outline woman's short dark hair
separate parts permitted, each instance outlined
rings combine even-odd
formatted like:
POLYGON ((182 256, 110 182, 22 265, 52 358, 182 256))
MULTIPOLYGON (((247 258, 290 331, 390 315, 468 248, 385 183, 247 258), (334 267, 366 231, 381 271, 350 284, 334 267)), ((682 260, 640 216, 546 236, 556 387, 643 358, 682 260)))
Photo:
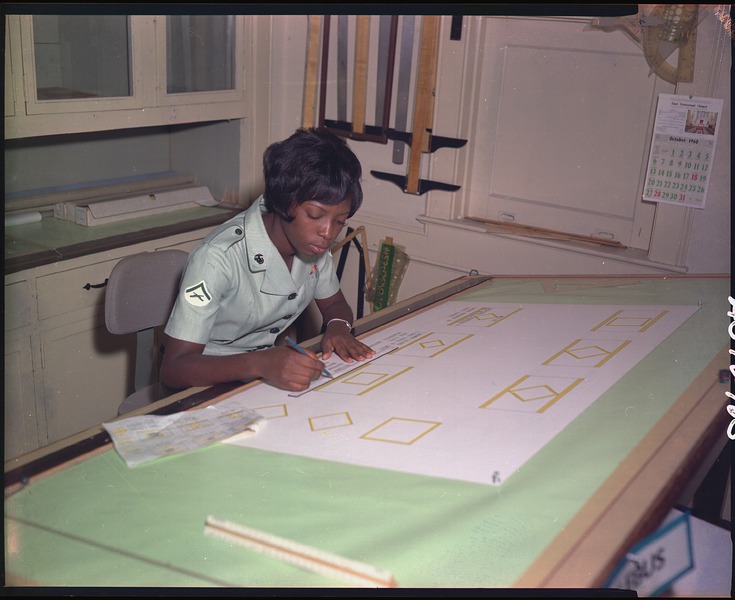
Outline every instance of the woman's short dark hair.
POLYGON ((287 221, 291 221, 293 217, 289 214, 292 205, 314 200, 329 205, 338 204, 347 199, 351 201, 350 217, 356 213, 362 203, 363 195, 361 185, 362 169, 361 164, 344 139, 324 128, 300 128, 287 139, 270 145, 264 152, 263 159, 265 186, 264 197, 267 210, 278 215, 287 221))

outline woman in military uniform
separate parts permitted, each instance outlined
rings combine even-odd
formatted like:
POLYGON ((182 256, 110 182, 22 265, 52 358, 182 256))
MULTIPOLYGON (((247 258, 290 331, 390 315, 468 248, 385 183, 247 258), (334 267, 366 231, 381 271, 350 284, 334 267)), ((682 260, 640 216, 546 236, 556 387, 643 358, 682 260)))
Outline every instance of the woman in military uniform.
POLYGON ((279 388, 291 391, 302 391, 321 375, 324 363, 333 353, 348 362, 366 360, 375 353, 352 335, 352 311, 341 290, 329 249, 346 222, 362 205, 361 164, 344 140, 325 129, 298 129, 291 137, 268 147, 263 156, 265 191, 248 209, 214 229, 190 255, 177 299, 165 330, 167 338, 161 373, 162 382, 173 389, 260 378, 279 388), (285 346, 275 345, 276 339, 314 300, 326 325, 322 341, 322 361, 310 353, 303 354, 285 346))

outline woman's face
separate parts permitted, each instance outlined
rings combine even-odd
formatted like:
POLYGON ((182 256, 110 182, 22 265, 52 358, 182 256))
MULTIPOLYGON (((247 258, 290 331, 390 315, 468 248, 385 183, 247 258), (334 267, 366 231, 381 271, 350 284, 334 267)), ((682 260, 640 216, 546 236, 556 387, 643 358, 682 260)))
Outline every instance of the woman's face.
POLYGON ((309 200, 294 206, 290 213, 295 218, 289 223, 283 222, 283 230, 290 245, 297 254, 309 256, 315 256, 323 253, 330 247, 346 223, 351 207, 351 200, 347 199, 335 205, 328 205, 315 200, 309 200))

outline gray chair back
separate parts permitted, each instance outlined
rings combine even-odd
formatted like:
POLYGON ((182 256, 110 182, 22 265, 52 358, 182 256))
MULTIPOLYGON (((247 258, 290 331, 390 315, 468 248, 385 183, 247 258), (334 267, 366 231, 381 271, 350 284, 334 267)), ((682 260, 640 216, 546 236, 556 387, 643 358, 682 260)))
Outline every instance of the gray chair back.
POLYGON ((157 375, 153 374, 155 334, 155 329, 166 324, 178 292, 181 279, 189 254, 175 248, 136 254, 121 259, 114 267, 108 279, 105 294, 105 325, 111 333, 121 335, 137 333, 137 344, 135 362, 135 392, 121 402, 118 414, 124 414, 160 399, 162 394, 157 375))
POLYGON ((131 255, 120 260, 113 268, 106 287, 105 300, 105 321, 107 329, 114 334, 126 334, 166 324, 178 291, 181 278, 188 256, 187 252, 173 249, 131 255))

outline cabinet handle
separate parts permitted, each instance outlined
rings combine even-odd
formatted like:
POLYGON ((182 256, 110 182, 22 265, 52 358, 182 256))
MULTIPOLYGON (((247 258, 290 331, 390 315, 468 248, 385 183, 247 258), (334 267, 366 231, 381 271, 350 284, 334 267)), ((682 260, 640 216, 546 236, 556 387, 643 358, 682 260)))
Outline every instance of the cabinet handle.
POLYGON ((99 284, 93 284, 87 283, 87 284, 83 286, 83 289, 89 290, 93 288, 98 289, 98 288, 102 288, 106 286, 108 282, 108 278, 106 278, 104 282, 99 284))

